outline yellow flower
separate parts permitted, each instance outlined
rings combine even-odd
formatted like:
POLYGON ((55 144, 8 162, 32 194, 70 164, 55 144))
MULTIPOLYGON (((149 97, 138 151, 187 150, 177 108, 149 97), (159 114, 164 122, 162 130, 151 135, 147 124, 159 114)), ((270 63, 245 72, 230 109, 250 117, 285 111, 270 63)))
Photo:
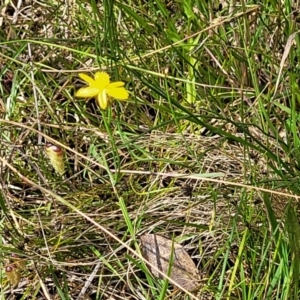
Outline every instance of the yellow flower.
POLYGON ((86 74, 80 73, 79 77, 88 84, 88 87, 84 87, 79 89, 76 94, 77 97, 86 98, 90 98, 95 97, 97 102, 101 109, 106 109, 110 102, 110 96, 119 100, 127 100, 129 96, 128 91, 123 87, 125 83, 121 81, 114 82, 110 82, 110 78, 108 74, 104 72, 96 72, 94 79, 86 74))

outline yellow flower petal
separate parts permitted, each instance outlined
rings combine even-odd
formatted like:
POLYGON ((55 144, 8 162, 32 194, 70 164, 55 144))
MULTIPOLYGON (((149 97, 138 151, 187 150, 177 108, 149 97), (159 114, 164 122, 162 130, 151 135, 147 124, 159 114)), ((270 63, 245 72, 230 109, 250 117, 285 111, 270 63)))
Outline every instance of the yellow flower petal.
POLYGON ((108 74, 104 72, 96 72, 95 77, 95 81, 98 88, 102 90, 103 89, 107 87, 110 83, 110 78, 108 74))
POLYGON ((94 87, 82 87, 84 88, 80 88, 76 93, 76 97, 87 98, 91 98, 97 96, 100 91, 98 88, 94 87))
POLYGON ((129 95, 128 91, 124 88, 123 87, 119 87, 119 88, 106 89, 106 93, 110 96, 117 99, 122 100, 127 100, 129 96, 129 95))
POLYGON ((102 91, 102 93, 99 93, 97 97, 97 101, 100 107, 100 108, 105 110, 107 108, 109 100, 108 99, 105 91, 102 91))
POLYGON ((107 87, 107 89, 115 88, 124 86, 126 84, 124 82, 120 81, 116 82, 114 82, 110 83, 107 87))
POLYGON ((78 76, 84 81, 90 85, 91 85, 95 84, 95 80, 91 77, 85 74, 81 73, 80 72, 78 76))

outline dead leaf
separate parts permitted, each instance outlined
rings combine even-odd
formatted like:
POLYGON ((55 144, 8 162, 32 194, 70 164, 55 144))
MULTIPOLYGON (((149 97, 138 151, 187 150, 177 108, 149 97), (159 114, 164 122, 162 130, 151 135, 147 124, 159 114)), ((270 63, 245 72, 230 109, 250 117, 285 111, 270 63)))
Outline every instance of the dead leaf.
POLYGON ((173 262, 171 268, 171 272, 169 277, 185 289, 189 291, 194 290, 199 284, 199 274, 198 270, 196 266, 191 258, 181 245, 174 242, 159 235, 153 234, 147 234, 140 237, 142 246, 142 253, 145 258, 151 265, 147 265, 153 275, 159 278, 163 278, 163 276, 151 266, 152 265, 167 275, 170 267, 171 258, 173 262))

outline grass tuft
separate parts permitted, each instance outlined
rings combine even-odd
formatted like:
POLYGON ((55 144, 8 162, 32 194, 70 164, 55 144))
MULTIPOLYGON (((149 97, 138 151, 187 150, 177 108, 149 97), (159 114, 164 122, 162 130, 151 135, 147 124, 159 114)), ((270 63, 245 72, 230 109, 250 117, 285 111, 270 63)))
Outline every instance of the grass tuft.
POLYGON ((0 245, 1 249, 0 286, 0 299, 195 299, 299 299, 299 294, 299 150, 298 25, 297 6, 289 1, 230 1, 142 1, 43 1, 7 1, 0 6, 0 245), (140 236, 148 233, 159 234, 182 244, 200 271, 201 281, 198 291, 186 291, 167 277, 161 280, 151 274, 141 253, 140 236), (95 99, 81 100, 74 95, 83 85, 77 73, 94 75, 96 71, 106 71, 113 81, 123 81, 130 94, 128 101, 113 101, 108 110, 100 110, 95 99), (57 173, 45 150, 47 142, 62 150, 64 163, 57 173))

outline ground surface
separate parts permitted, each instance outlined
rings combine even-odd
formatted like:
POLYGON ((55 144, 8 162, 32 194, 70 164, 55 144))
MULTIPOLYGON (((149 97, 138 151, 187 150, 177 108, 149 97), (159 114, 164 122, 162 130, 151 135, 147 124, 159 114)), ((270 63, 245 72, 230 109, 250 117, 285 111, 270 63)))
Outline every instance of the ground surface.
MULTIPOLYGON (((300 142, 299 138, 298 35, 291 35, 299 30, 298 7, 286 1, 263 1, 258 5, 252 1, 110 1, 22 1, 0 2, 0 165, 1 299, 299 299, 299 255, 300 243, 298 213, 300 142), (183 247, 197 268, 197 289, 187 291, 183 286, 157 277, 143 257, 141 241, 146 234, 158 234, 183 247), (123 81, 130 94, 128 101, 113 101, 106 110, 101 110, 94 98, 89 101, 76 97, 76 91, 84 85, 78 74, 83 73, 93 76, 96 71, 106 71, 113 81, 123 81)), ((172 275, 171 270, 163 270, 165 275, 172 275)))

